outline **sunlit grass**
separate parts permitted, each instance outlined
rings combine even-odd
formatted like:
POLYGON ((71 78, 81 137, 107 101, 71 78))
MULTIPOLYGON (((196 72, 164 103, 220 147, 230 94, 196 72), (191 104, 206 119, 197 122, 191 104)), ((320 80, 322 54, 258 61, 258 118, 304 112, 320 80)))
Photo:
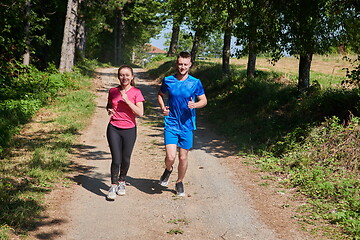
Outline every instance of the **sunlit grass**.
MULTIPOLYGON (((64 74, 69 78, 71 78, 73 82, 70 88, 66 89, 62 89, 62 94, 43 110, 53 113, 50 118, 45 121, 37 121, 39 130, 33 129, 43 133, 34 135, 30 138, 18 138, 10 150, 18 152, 20 154, 9 155, 0 162, 0 172, 2 180, 0 184, 0 239, 5 239, 12 235, 24 235, 33 228, 35 223, 39 220, 44 209, 43 202, 44 194, 52 190, 55 184, 63 183, 64 172, 70 171, 69 167, 71 163, 69 156, 74 141, 78 135, 80 130, 84 129, 95 109, 94 99, 95 97, 90 88, 91 84, 90 79, 82 76, 77 72, 64 74)), ((28 128, 32 126, 27 124, 28 128)))

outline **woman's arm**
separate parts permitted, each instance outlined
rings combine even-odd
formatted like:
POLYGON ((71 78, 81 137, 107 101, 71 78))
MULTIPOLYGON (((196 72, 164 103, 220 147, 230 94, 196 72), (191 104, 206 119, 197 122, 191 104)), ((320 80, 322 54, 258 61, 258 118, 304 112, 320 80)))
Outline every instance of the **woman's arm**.
POLYGON ((127 104, 138 117, 142 117, 144 113, 143 102, 138 102, 135 104, 131 102, 128 98, 127 93, 126 95, 125 91, 121 90, 121 93, 124 100, 127 104))
POLYGON ((128 105, 138 117, 143 117, 144 112, 143 103, 144 102, 138 102, 135 104, 134 104, 130 101, 126 101, 126 102, 128 105))
POLYGON ((108 102, 106 106, 106 109, 108 113, 108 115, 113 115, 114 113, 114 109, 113 111, 111 100, 108 100, 108 102))

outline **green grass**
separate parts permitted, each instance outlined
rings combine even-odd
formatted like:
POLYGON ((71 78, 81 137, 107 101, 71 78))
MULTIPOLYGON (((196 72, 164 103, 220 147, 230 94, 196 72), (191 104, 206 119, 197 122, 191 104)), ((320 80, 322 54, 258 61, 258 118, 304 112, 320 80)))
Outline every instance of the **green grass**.
POLYGON ((38 122, 39 126, 30 139, 13 137, 9 146, 0 163, 0 174, 1 178, 0 189, 0 239, 7 239, 11 236, 26 236, 27 232, 35 227, 36 222, 40 220, 42 212, 46 209, 43 203, 45 193, 49 192, 58 184, 67 185, 67 180, 63 178, 65 172, 71 171, 69 155, 72 149, 74 141, 78 135, 80 130, 84 128, 95 109, 94 96, 90 89, 91 83, 90 79, 84 76, 77 71, 71 73, 67 73, 62 76, 73 83, 63 88, 58 93, 56 98, 52 99, 52 104, 46 106, 42 111, 49 113, 45 120, 38 122), (13 151, 17 149, 22 149, 22 152, 13 151))

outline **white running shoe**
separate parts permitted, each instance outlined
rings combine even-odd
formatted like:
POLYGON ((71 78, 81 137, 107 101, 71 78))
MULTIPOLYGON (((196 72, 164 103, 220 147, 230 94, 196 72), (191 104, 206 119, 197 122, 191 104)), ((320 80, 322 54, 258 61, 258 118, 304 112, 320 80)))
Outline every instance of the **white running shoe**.
POLYGON ((121 196, 125 195, 126 194, 125 187, 125 181, 122 181, 121 183, 120 181, 117 189, 117 192, 116 193, 121 196))
POLYGON ((116 196, 116 191, 118 186, 116 184, 112 184, 109 190, 109 192, 107 196, 108 199, 111 200, 115 200, 116 196))

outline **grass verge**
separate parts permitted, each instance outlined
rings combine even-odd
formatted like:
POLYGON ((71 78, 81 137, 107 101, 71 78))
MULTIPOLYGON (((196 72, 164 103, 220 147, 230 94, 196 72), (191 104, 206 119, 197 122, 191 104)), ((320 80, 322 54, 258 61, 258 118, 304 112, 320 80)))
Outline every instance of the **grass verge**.
POLYGON ((61 77, 72 83, 69 87, 63 88, 57 93, 57 97, 53 99, 51 104, 44 107, 33 117, 19 133, 11 138, 7 153, 0 162, 0 172, 1 176, 0 191, 0 239, 8 239, 14 236, 26 236, 27 232, 34 229, 41 216, 41 214, 45 209, 43 202, 44 198, 44 194, 50 192, 55 184, 66 184, 64 177, 64 173, 71 170, 69 167, 71 163, 68 157, 72 147, 73 143, 79 132, 87 123, 95 108, 94 99, 94 95, 91 90, 91 79, 86 77, 77 70, 73 72, 65 74, 61 77))

